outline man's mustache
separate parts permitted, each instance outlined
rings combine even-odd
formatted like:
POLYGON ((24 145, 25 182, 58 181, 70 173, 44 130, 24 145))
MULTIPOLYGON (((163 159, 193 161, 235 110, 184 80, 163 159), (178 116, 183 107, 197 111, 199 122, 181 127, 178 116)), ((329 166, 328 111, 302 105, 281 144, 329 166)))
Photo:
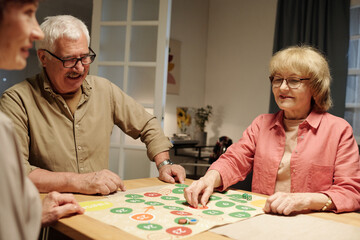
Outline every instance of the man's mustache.
POLYGON ((67 74, 66 73, 66 77, 76 78, 84 75, 85 73, 86 72, 79 73, 75 72, 71 72, 67 74))

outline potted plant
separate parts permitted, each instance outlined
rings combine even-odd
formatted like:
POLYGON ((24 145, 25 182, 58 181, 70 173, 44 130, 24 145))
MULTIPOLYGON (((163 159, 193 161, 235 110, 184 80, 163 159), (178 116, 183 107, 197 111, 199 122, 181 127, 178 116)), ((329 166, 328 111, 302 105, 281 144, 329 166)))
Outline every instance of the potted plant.
POLYGON ((208 105, 205 108, 201 107, 202 108, 197 108, 195 112, 195 121, 197 126, 199 130, 197 134, 197 140, 199 140, 199 145, 206 145, 207 133, 208 132, 205 132, 206 123, 208 122, 212 114, 212 106, 208 105))

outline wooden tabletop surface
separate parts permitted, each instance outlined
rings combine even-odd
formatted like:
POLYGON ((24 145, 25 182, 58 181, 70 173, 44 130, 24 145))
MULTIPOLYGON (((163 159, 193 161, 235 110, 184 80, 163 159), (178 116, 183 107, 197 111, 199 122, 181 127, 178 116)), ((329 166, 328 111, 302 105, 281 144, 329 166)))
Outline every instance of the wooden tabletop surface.
MULTIPOLYGON (((99 239, 103 240, 112 239, 141 239, 132 235, 113 226, 103 223, 85 215, 77 215, 71 217, 62 219, 52 226, 56 230, 74 239, 88 240, 89 239, 99 239)), ((314 212, 307 215, 344 223, 355 226, 360 227, 360 213, 346 213, 338 214, 327 212, 314 212)), ((128 190, 132 189, 149 187, 161 185, 165 185, 165 183, 156 178, 142 178, 144 179, 124 180, 125 185, 128 190)), ((200 240, 225 239, 229 240, 229 238, 207 231, 193 236, 186 239, 200 240)), ((88 201, 103 198, 103 196, 98 196, 78 194, 74 194, 78 201, 88 201)), ((191 184, 192 180, 187 179, 185 184, 191 184)), ((43 198, 45 194, 41 194, 43 198)))

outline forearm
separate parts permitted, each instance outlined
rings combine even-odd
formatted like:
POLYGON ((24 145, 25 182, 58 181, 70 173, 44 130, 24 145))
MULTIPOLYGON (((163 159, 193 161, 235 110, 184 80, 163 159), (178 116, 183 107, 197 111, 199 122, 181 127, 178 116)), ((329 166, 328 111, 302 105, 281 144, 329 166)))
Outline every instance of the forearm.
POLYGON ((169 152, 167 151, 163 151, 165 152, 162 152, 156 155, 153 160, 154 160, 154 161, 157 167, 161 162, 162 162, 166 160, 169 160, 170 159, 169 152))
POLYGON ((48 192, 52 191, 65 192, 80 192, 76 184, 72 184, 72 182, 76 182, 76 180, 79 174, 70 172, 53 172, 38 168, 30 172, 28 176, 35 185, 38 188, 39 192, 48 192))
POLYGON ((205 180, 203 181, 210 183, 210 182, 213 183, 214 188, 216 188, 222 186, 222 180, 221 176, 219 172, 215 170, 209 170, 202 178, 205 180))

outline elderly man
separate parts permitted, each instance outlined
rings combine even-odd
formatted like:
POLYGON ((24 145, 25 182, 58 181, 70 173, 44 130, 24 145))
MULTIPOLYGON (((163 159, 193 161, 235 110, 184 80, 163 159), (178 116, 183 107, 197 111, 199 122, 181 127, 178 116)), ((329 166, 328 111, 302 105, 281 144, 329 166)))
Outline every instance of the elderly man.
POLYGON ((108 161, 110 141, 110 137, 114 124, 128 135, 134 138, 140 138, 146 144, 148 157, 155 162, 159 170, 160 179, 173 183, 177 181, 182 183, 185 179, 185 170, 180 166, 171 164, 168 151, 171 145, 154 116, 147 113, 143 107, 106 79, 88 75, 89 67, 96 55, 89 46, 90 40, 89 33, 84 23, 75 17, 62 15, 47 18, 44 23, 40 26, 45 35, 44 39, 39 42, 37 53, 43 69, 41 73, 18 84, 5 91, 0 102, 0 109, 13 120, 22 146, 22 151, 25 161, 25 167, 29 177, 41 192, 57 191, 64 192, 76 192, 88 194, 108 194, 118 189, 125 190, 125 186, 118 175, 108 170, 108 161))

